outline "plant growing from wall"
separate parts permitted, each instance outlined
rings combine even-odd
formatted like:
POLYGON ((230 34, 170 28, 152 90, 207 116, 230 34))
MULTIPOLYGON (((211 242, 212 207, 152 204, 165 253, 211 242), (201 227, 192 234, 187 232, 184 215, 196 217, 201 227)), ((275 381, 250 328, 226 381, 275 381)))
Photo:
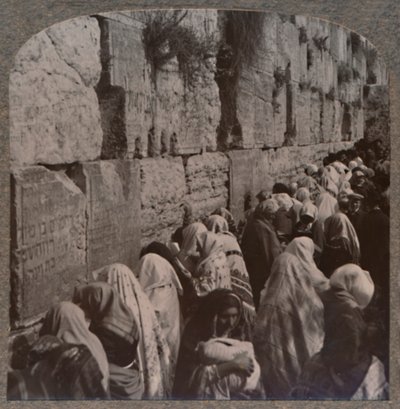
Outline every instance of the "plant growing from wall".
POLYGON ((355 54, 362 49, 362 44, 360 35, 354 32, 351 32, 350 35, 350 42, 352 50, 353 53, 355 54))
POLYGON ((299 42, 300 44, 304 44, 308 42, 307 29, 303 26, 299 28, 299 42))
POLYGON ((323 91, 321 87, 313 86, 311 86, 311 91, 312 93, 316 93, 323 94, 323 91))
POLYGON ((313 39, 313 41, 316 47, 320 52, 329 50, 328 49, 326 43, 329 37, 330 36, 315 36, 313 39))
POLYGON ((280 89, 285 85, 286 81, 286 73, 284 69, 280 67, 276 67, 274 71, 274 78, 276 89, 280 89))
POLYGON ((377 80, 376 74, 374 72, 374 67, 376 63, 378 55, 376 50, 377 49, 369 47, 365 49, 366 64, 367 70, 367 78, 366 80, 367 84, 376 84, 377 80))
POLYGON ((214 55, 216 48, 216 43, 211 36, 200 37, 191 27, 187 27, 180 24, 187 14, 187 11, 177 11, 167 12, 161 11, 148 13, 146 22, 142 34, 142 40, 144 45, 146 56, 152 67, 153 79, 155 78, 155 73, 165 64, 173 58, 177 58, 179 69, 183 74, 186 82, 192 82, 196 74, 206 59, 214 55))
POLYGON ((308 79, 308 81, 303 80, 299 82, 299 88, 302 92, 303 91, 310 89, 311 85, 311 83, 308 79))
POLYGON ((358 98, 358 99, 351 102, 352 107, 357 109, 361 109, 362 107, 362 102, 361 98, 358 98))
POLYGON ((328 100, 334 101, 336 96, 335 90, 336 89, 332 86, 327 94, 325 95, 328 100))
POLYGON ((307 69, 309 70, 311 67, 312 66, 314 57, 313 56, 313 50, 307 44, 307 69))
POLYGON ((352 71, 353 79, 355 79, 356 80, 361 78, 359 71, 355 68, 353 66, 352 71))
POLYGON ((352 70, 348 65, 343 62, 341 62, 338 66, 337 76, 337 80, 339 85, 350 82, 352 78, 352 70))

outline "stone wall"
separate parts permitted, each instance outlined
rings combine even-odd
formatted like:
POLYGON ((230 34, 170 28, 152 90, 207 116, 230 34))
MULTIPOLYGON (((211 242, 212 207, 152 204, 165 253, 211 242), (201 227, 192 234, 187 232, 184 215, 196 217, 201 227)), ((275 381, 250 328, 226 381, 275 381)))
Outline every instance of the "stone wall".
POLYGON ((125 12, 78 18, 55 25, 32 37, 19 51, 10 78, 10 137, 12 168, 12 254, 11 261, 12 303, 11 314, 12 328, 21 331, 37 322, 52 303, 70 297, 74 284, 90 279, 90 272, 104 264, 120 261, 135 269, 141 247, 153 240, 166 241, 182 221, 182 202, 191 204, 195 217, 201 217, 222 206, 231 209, 237 220, 243 215, 245 194, 271 188, 274 181, 291 181, 307 162, 320 163, 325 154, 347 148, 362 136, 387 138, 388 130, 383 114, 388 108, 386 69, 369 42, 345 29, 321 20, 304 17, 267 14, 261 19, 261 35, 252 58, 230 68, 230 57, 239 51, 227 35, 228 12, 209 10, 189 10, 178 23, 182 42, 196 51, 184 65, 181 54, 173 54, 173 42, 162 44, 158 51, 171 56, 159 64, 152 58, 143 33, 158 20, 171 21, 177 12, 125 12))

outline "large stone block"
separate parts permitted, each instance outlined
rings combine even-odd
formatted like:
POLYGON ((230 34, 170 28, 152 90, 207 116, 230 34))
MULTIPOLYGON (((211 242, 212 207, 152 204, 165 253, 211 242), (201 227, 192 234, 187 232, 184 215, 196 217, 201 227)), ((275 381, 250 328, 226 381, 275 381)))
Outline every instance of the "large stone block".
POLYGON ((192 205, 194 216, 199 217, 210 214, 214 210, 219 207, 227 207, 229 194, 228 190, 229 176, 229 158, 221 153, 204 153, 206 154, 192 156, 188 159, 185 168, 185 174, 188 193, 186 200, 192 205))
POLYGON ((312 92, 310 98, 310 114, 311 112, 310 121, 310 140, 311 144, 315 144, 320 143, 321 139, 321 122, 322 102, 321 93, 317 91, 318 92, 312 92))
MULTIPOLYGON (((217 11, 190 11, 180 24, 196 33, 199 41, 209 42, 210 54, 205 57, 196 56, 201 59, 185 71, 179 64, 176 58, 172 58, 161 65, 152 64, 147 58, 145 45, 143 41, 143 30, 156 16, 160 17, 161 13, 149 12, 139 20, 126 13, 112 13, 103 15, 106 19, 110 48, 109 53, 113 62, 110 66, 111 76, 111 85, 121 87, 125 92, 125 128, 128 155, 155 156, 165 153, 170 153, 176 155, 198 153, 205 147, 211 150, 216 150, 216 131, 220 118, 220 105, 218 88, 214 78, 216 67, 216 60, 213 48, 213 41, 217 42, 219 38, 217 23, 217 11)), ((168 11, 163 16, 168 21, 168 11)))
POLYGON ((13 327, 23 326, 27 321, 35 319, 55 302, 71 297, 74 286, 86 278, 86 200, 80 189, 62 172, 52 172, 41 166, 14 169, 12 176, 12 186, 11 289, 11 319, 13 327))
POLYGON ((61 164, 84 160, 91 160, 100 157, 102 138, 98 100, 94 87, 100 78, 101 66, 99 57, 100 47, 100 31, 96 19, 88 17, 81 17, 57 24, 31 38, 18 52, 10 77, 10 147, 12 164, 16 166, 38 164, 61 164))
POLYGON ((241 150, 228 152, 231 164, 230 169, 229 197, 230 209, 236 221, 238 221, 242 218, 244 211, 244 206, 247 195, 251 195, 253 199, 258 192, 264 189, 271 191, 272 187, 272 180, 268 174, 269 164, 265 157, 265 153, 260 150, 241 150))
POLYGON ((301 90, 299 89, 296 94, 295 108, 296 118, 296 140, 298 145, 307 145, 310 143, 311 133, 311 124, 310 122, 311 118, 310 107, 311 91, 308 89, 301 90))
POLYGON ((334 141, 334 130, 335 108, 335 102, 325 97, 322 103, 322 112, 321 135, 321 142, 323 143, 330 142, 334 141))
POLYGON ((183 210, 179 207, 183 202, 186 193, 185 174, 182 159, 169 157, 164 158, 160 157, 158 158, 147 158, 140 161, 141 171, 141 202, 142 210, 141 215, 142 237, 142 245, 148 244, 152 240, 164 241, 169 239, 171 234, 182 224, 183 210))
POLYGON ((273 111, 273 96, 274 81, 273 76, 265 72, 263 72, 246 67, 242 70, 242 74, 239 83, 237 95, 237 117, 242 129, 242 137, 241 146, 245 148, 261 148, 265 146, 275 146, 273 111))
POLYGON ((92 271, 109 264, 118 262, 134 268, 139 260, 141 234, 140 195, 140 172, 138 160, 110 160, 79 164, 71 173, 71 176, 86 194, 87 200, 87 218, 88 222, 87 239, 87 258, 88 270, 92 271))
POLYGON ((107 52, 112 63, 109 68, 110 72, 110 86, 122 88, 125 93, 125 98, 123 110, 124 114, 124 131, 126 136, 127 150, 128 154, 147 156, 148 146, 148 134, 153 126, 152 116, 153 112, 154 96, 151 81, 151 68, 146 59, 142 38, 143 23, 120 13, 105 13, 106 20, 102 22, 108 46, 107 52))

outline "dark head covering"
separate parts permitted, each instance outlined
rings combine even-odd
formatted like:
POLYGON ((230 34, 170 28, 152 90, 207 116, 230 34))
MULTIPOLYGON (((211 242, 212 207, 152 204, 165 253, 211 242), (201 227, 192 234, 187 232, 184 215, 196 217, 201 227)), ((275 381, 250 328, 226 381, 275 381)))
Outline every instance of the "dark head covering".
POLYGON ((108 330, 116 335, 134 345, 139 338, 138 328, 132 312, 124 303, 115 289, 105 282, 94 282, 87 285, 80 286, 76 288, 73 298, 73 302, 79 305, 91 318, 91 326, 108 330))
POLYGON ((288 186, 286 184, 278 182, 279 183, 275 183, 272 189, 272 193, 275 194, 282 193, 286 193, 290 195, 290 190, 288 186))
POLYGON ((241 340, 250 340, 250 332, 243 314, 243 308, 241 299, 231 290, 219 288, 211 292, 203 298, 199 308, 195 316, 189 321, 186 333, 192 332, 191 337, 197 342, 207 340, 216 335, 215 330, 217 315, 229 308, 234 307, 238 308, 239 316, 237 324, 228 337, 241 340))
POLYGON ((172 265, 174 266, 174 257, 168 247, 164 244, 160 242, 154 241, 148 245, 144 248, 142 250, 140 254, 140 258, 150 253, 156 254, 165 259, 172 265))

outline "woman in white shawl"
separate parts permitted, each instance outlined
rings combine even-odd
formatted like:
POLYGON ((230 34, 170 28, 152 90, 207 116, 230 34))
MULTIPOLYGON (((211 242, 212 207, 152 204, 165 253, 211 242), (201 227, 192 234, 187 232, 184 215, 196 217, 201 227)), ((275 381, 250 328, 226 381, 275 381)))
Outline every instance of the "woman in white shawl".
POLYGON ((224 250, 230 271, 231 277, 232 290, 241 298, 243 305, 244 313, 249 321, 252 322, 255 317, 255 309, 252 290, 251 287, 248 274, 241 249, 235 236, 229 232, 228 222, 222 216, 216 215, 212 215, 208 217, 206 224, 207 228, 212 232, 219 235, 223 243, 224 250))
POLYGON ((289 397, 291 390, 296 383, 305 362, 313 355, 319 351, 323 344, 324 335, 323 326, 323 304, 314 287, 312 275, 298 257, 286 251, 275 259, 272 268, 272 272, 261 293, 260 302, 255 325, 253 341, 257 358, 261 366, 261 373, 267 398, 274 399, 285 399, 289 397))
POLYGON ((315 262, 313 257, 315 249, 314 243, 312 239, 307 237, 299 237, 292 240, 289 244, 285 250, 285 252, 293 255, 297 257, 300 263, 301 263, 305 270, 309 272, 315 290, 319 293, 326 291, 329 287, 329 281, 327 277, 318 268, 315 262))
POLYGON ((187 307, 184 312, 185 320, 195 313, 199 305, 199 298, 205 296, 212 291, 218 288, 226 288, 231 289, 231 278, 230 271, 225 253, 222 239, 218 235, 207 230, 204 224, 200 223, 194 223, 183 229, 183 241, 182 248, 176 259, 176 265, 180 272, 189 280, 191 289, 184 295, 184 303, 187 307))
POLYGON ((138 269, 139 273, 138 278, 143 289, 153 306, 161 327, 164 336, 171 352, 170 361, 170 370, 172 378, 174 373, 179 351, 181 328, 181 314, 178 295, 182 293, 182 287, 174 269, 168 261, 157 254, 149 253, 142 257, 138 269))
POLYGON ((129 268, 123 264, 115 263, 97 270, 93 272, 93 278, 98 281, 106 282, 113 287, 117 291, 124 302, 131 310, 137 322, 140 335, 138 349, 138 353, 140 361, 140 370, 144 385, 144 393, 143 397, 147 399, 164 399, 171 395, 172 383, 170 367, 170 351, 159 324, 152 305, 137 279, 129 268))
POLYGON ((315 203, 318 209, 318 219, 323 226, 326 219, 336 213, 339 209, 338 203, 336 198, 332 196, 329 192, 323 192, 318 198, 315 203))

